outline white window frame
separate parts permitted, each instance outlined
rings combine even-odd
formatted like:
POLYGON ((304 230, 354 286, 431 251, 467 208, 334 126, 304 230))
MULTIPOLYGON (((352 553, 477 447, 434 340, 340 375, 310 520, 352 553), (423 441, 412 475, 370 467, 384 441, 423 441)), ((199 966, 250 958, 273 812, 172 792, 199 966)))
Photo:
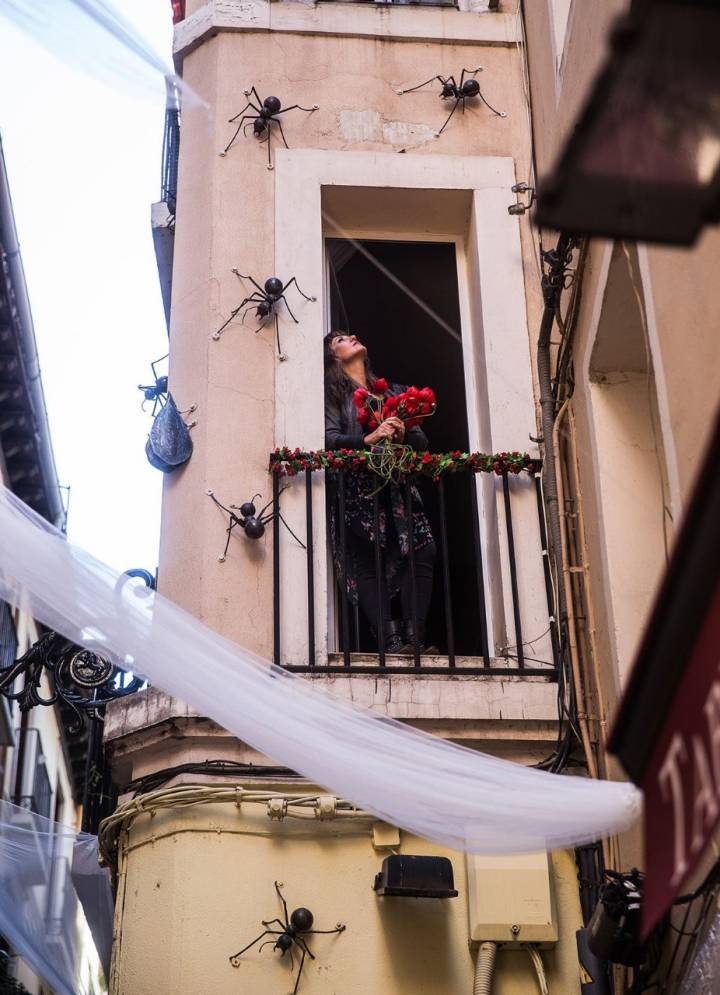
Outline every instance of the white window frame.
MULTIPOLYGON (((470 446, 485 451, 532 448, 529 439, 536 425, 519 222, 506 212, 516 172, 511 157, 376 154, 319 150, 277 150, 275 165, 276 272, 295 276, 305 293, 318 297, 317 303, 303 303, 298 326, 283 324, 283 349, 289 360, 277 364, 275 382, 275 445, 319 449, 324 445, 322 342, 327 319, 322 190, 332 186, 427 191, 454 190, 471 192, 467 235, 427 232, 429 241, 453 241, 458 247, 458 276, 470 446)), ((497 479, 478 474, 477 483, 486 570, 486 603, 491 646, 513 641, 509 569, 505 548, 502 494, 497 479), (494 583, 498 574, 487 567, 497 562, 502 584, 494 583)), ((528 486, 513 508, 516 542, 527 543, 528 556, 518 556, 518 579, 525 641, 547 630, 547 611, 534 489, 528 486)), ((306 554, 282 529, 281 534, 281 663, 308 664, 306 554)), ((330 626, 325 511, 321 474, 314 475, 314 545, 316 664, 327 661, 330 626)), ((293 485, 283 496, 283 513, 296 530, 304 531, 305 488, 293 485)), ((417 231, 399 232, 393 229, 384 236, 396 240, 422 241, 417 231)), ((383 237, 377 229, 354 232, 367 239, 383 237)), ((535 647, 538 654, 551 653, 541 638, 535 647)), ((345 231, 326 233, 342 238, 345 231)))

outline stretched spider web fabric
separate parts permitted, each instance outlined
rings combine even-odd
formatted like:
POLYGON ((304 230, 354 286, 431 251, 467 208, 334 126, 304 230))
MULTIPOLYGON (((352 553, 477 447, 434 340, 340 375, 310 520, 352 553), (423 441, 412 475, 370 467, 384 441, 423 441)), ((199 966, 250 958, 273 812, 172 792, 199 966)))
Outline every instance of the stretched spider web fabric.
POLYGON ((720 915, 716 915, 694 956, 691 966, 686 976, 682 981, 679 988, 679 995, 716 995, 720 990, 720 915))
POLYGON ((89 910, 93 935, 104 948, 103 960, 106 968, 112 933, 112 900, 107 872, 98 865, 97 838, 52 821, 7 801, 0 801, 0 933, 8 940, 12 947, 57 995, 84 995, 88 990, 87 963, 81 958, 83 917, 76 887, 79 874, 84 895, 84 907, 89 910))
POLYGON ((138 674, 198 710, 276 762, 286 764, 312 780, 388 822, 450 847, 484 853, 521 852, 575 845, 627 828, 639 815, 640 795, 634 786, 542 772, 463 748, 337 699, 232 643, 162 596, 130 581, 76 546, 4 488, 0 492, 0 596, 72 640, 138 674))
MULTIPOLYGON (((147 99, 162 97, 166 92, 166 79, 182 93, 189 106, 207 106, 203 100, 175 74, 171 66, 163 60, 147 41, 109 0, 0 0, 0 13, 66 64, 111 87, 137 97, 147 99)), ((170 17, 170 3, 166 10, 170 17)))

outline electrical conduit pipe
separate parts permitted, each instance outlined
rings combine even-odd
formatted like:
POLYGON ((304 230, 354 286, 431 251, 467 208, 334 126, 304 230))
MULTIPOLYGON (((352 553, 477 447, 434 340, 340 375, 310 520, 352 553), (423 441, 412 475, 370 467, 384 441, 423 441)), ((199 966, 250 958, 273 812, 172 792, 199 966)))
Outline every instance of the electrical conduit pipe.
POLYGON ((480 944, 477 951, 473 990, 473 995, 491 995, 497 946, 496 942, 485 941, 480 944))

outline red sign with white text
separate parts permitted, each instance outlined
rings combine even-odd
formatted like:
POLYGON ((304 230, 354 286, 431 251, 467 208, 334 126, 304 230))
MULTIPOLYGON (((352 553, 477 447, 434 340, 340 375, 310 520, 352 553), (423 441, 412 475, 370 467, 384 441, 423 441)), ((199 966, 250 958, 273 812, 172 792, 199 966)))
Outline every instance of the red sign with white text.
POLYGON ((720 820, 720 583, 710 600, 707 612, 693 645, 687 647, 687 664, 653 752, 653 758, 644 774, 641 785, 645 797, 644 824, 646 874, 643 907, 643 938, 692 877, 720 820))

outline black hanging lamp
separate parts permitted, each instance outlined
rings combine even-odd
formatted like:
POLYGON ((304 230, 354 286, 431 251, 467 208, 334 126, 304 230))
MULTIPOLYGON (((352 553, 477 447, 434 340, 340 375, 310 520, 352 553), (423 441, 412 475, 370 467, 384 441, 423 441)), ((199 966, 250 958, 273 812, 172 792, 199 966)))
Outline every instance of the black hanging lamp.
POLYGON ((716 0, 634 0, 630 14, 617 23, 611 35, 609 55, 553 172, 540 186, 535 220, 538 225, 577 235, 595 235, 671 244, 691 245, 705 224, 720 220, 720 58, 717 51, 720 34, 720 2, 716 0))

